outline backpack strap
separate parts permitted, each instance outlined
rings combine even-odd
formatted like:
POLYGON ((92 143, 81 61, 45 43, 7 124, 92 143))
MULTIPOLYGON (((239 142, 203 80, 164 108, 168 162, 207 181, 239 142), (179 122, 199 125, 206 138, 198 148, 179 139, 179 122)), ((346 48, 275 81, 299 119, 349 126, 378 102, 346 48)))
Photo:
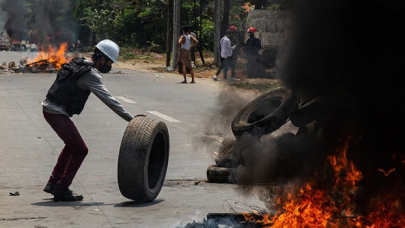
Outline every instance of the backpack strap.
POLYGON ((63 64, 61 69, 57 73, 57 80, 63 80, 70 76, 76 79, 80 78, 82 75, 90 71, 93 65, 93 63, 85 61, 85 59, 83 58, 73 58, 69 63, 65 64, 63 64))

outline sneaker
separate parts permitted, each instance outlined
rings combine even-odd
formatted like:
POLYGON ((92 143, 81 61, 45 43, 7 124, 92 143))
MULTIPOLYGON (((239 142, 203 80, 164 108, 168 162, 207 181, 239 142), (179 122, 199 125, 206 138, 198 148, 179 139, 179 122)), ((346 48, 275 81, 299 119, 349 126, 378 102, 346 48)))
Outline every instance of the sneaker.
POLYGON ((215 74, 213 78, 216 82, 218 80, 218 76, 216 75, 215 74))
POLYGON ((241 80, 239 78, 233 77, 230 79, 236 81, 241 80))
POLYGON ((55 188, 55 184, 50 182, 48 182, 43 190, 45 192, 53 195, 55 188))
POLYGON ((71 190, 67 189, 67 190, 60 192, 54 192, 54 201, 81 201, 83 198, 83 196, 78 194, 73 193, 71 190))

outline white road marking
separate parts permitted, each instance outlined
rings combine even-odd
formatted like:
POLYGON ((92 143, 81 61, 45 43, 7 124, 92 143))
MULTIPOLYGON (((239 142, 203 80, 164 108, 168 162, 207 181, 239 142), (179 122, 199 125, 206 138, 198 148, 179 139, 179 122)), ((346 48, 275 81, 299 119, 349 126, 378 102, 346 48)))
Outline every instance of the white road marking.
POLYGON ((182 122, 171 117, 156 111, 146 111, 149 113, 159 117, 169 122, 175 123, 179 123, 182 122))
POLYGON ((125 102, 135 104, 136 102, 129 99, 125 97, 119 96, 117 96, 115 97, 125 102))

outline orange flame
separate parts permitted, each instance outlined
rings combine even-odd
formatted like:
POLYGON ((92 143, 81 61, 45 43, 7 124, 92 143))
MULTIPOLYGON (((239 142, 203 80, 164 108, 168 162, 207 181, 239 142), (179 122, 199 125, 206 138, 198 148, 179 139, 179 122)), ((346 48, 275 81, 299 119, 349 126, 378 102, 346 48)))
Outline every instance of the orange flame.
POLYGON ((58 50, 49 45, 47 51, 40 51, 37 55, 33 60, 29 59, 28 58, 28 63, 31 63, 36 62, 42 60, 46 60, 51 64, 52 64, 55 70, 57 70, 61 69, 62 65, 67 62, 67 60, 65 56, 65 52, 67 47, 67 43, 66 42, 62 44, 61 44, 58 50))
MULTIPOLYGON (((338 150, 335 156, 327 156, 335 172, 335 183, 333 189, 325 189, 317 186, 316 182, 307 183, 302 187, 291 191, 285 192, 277 199, 277 203, 281 208, 274 216, 269 214, 261 215, 263 220, 254 222, 257 224, 267 225, 273 228, 317 227, 340 228, 338 227, 378 228, 405 227, 405 216, 403 206, 401 200, 405 198, 405 193, 395 193, 380 195, 370 201, 369 207, 370 209, 369 215, 365 216, 354 216, 355 212, 355 204, 353 201, 353 196, 357 190, 356 183, 363 179, 361 171, 357 170, 353 163, 347 160, 347 152, 350 139, 349 137, 338 150)), ((253 220, 256 218, 248 213, 244 213, 246 220, 253 220)), ((396 169, 392 169, 389 171, 379 170, 387 176, 396 169)))
POLYGON ((388 177, 390 173, 394 172, 394 171, 397 169, 393 168, 388 171, 386 171, 382 169, 377 169, 381 172, 384 173, 385 176, 388 177))

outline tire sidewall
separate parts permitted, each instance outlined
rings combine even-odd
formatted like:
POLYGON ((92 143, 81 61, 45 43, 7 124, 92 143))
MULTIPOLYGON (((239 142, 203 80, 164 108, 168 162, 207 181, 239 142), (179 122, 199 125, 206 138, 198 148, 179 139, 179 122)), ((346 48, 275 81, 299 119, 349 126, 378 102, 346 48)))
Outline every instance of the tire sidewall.
POLYGON ((128 125, 126 129, 121 143, 118 161, 118 183, 121 194, 125 197, 140 202, 149 202, 154 200, 159 194, 164 182, 168 165, 170 146, 169 133, 165 123, 148 117, 135 117, 128 125), (149 188, 149 175, 148 171, 150 163, 153 146, 154 143, 158 134, 162 134, 165 151, 159 153, 157 156, 164 154, 163 160, 157 161, 162 165, 158 166, 160 170, 153 189, 149 188))
POLYGON ((157 135, 157 134, 162 133, 162 134, 165 138, 164 143, 165 141, 165 150, 166 150, 164 154, 165 155, 164 162, 163 166, 159 175, 159 178, 155 186, 155 188, 150 188, 148 180, 149 180, 149 174, 148 170, 150 161, 151 150, 153 145, 152 143, 148 146, 145 160, 144 173, 144 189, 148 199, 151 200, 155 199, 160 192, 164 182, 167 170, 169 157, 169 149, 170 147, 169 136, 166 124, 163 122, 159 122, 156 127, 151 137, 151 139, 155 139, 157 135))

